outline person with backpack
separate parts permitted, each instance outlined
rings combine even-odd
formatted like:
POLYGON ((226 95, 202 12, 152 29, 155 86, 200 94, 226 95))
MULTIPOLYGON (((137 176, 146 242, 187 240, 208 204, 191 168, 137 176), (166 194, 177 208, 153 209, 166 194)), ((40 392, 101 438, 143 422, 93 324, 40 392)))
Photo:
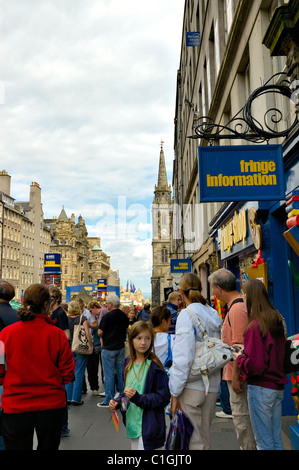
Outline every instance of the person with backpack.
MULTIPOLYGON (((223 342, 230 346, 244 345, 244 332, 248 324, 247 309, 242 297, 237 288, 235 275, 229 270, 222 268, 211 274, 208 279, 210 283, 213 294, 227 305, 227 313, 223 325, 221 338, 223 342)), ((247 385, 244 380, 243 375, 237 366, 236 361, 232 361, 223 368, 223 380, 227 381, 229 391, 230 403, 233 417, 233 421, 239 444, 241 450, 256 450, 256 444, 251 424, 247 399, 247 385)))
POLYGON ((202 295, 201 281, 195 273, 186 273, 181 277, 179 289, 186 307, 180 313, 177 320, 173 350, 173 362, 170 371, 169 386, 171 394, 171 408, 172 416, 175 416, 176 410, 181 409, 193 425, 193 433, 189 442, 189 450, 207 450, 211 449, 210 430, 220 383, 220 370, 216 371, 209 375, 209 387, 207 392, 205 382, 201 374, 195 379, 189 378, 196 351, 196 326, 192 316, 197 316, 202 326, 210 337, 220 338, 222 320, 215 310, 209 306, 206 300, 202 295))

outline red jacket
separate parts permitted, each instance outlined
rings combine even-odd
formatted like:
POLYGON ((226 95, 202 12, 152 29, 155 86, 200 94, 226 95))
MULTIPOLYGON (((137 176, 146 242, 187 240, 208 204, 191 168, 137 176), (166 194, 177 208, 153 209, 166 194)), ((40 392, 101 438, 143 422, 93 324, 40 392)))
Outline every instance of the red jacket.
POLYGON ((17 413, 52 409, 63 408, 66 404, 66 398, 64 384, 71 382, 74 377, 74 370, 75 366, 72 352, 68 341, 64 332, 58 328, 50 318, 44 315, 36 315, 35 319, 28 321, 19 321, 3 329, 0 335, 0 340, 4 345, 6 365, 6 373, 3 365, 0 365, 0 385, 3 384, 4 391, 1 397, 1 406, 5 413, 17 413))

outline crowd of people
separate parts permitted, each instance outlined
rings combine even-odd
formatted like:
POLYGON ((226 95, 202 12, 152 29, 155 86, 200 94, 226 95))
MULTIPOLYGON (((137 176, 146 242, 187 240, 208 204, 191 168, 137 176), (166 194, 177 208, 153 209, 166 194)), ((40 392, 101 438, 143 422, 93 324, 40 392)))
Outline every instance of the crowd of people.
POLYGON ((35 430, 39 449, 58 449, 61 437, 69 435, 68 422, 68 407, 83 405, 82 395, 86 393, 88 384, 92 394, 104 397, 97 404, 97 408, 109 408, 112 413, 121 410, 132 450, 152 450, 164 448, 167 435, 167 413, 170 420, 180 409, 189 419, 194 429, 189 442, 189 450, 211 450, 211 426, 215 411, 216 402, 220 401, 223 411, 215 415, 219 417, 232 417, 240 449, 249 450, 283 450, 281 435, 281 405, 284 387, 287 381, 283 366, 286 332, 284 320, 271 303, 264 285, 260 280, 251 279, 244 283, 241 293, 237 290, 236 277, 225 268, 215 271, 209 278, 212 300, 219 299, 226 307, 225 319, 220 316, 213 303, 203 296, 200 278, 194 272, 182 275, 179 290, 170 293, 167 302, 153 308, 147 303, 140 312, 129 306, 122 307, 118 295, 108 294, 104 308, 95 300, 85 305, 81 299, 62 304, 61 290, 53 286, 49 288, 35 283, 25 291, 22 305, 17 312, 9 305, 14 296, 14 288, 8 281, 0 280, 0 380, 1 420, 0 447, 9 450, 32 450, 35 430), (207 392, 202 376, 190 379, 190 369, 194 359, 196 342, 201 339, 193 319, 194 313, 210 337, 217 337, 234 349, 234 359, 221 370, 209 375, 209 388, 207 392), (75 325, 83 325, 92 348, 92 354, 81 354, 71 351, 75 325))

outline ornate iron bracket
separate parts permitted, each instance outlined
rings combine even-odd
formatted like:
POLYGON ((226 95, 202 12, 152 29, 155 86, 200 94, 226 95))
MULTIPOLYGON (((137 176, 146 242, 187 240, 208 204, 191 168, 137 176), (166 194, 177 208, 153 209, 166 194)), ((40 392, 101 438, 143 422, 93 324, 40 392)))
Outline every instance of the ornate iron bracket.
POLYGON ((225 125, 217 124, 209 117, 205 116, 199 117, 197 112, 194 113, 194 122, 193 127, 195 134, 188 137, 194 139, 203 138, 210 141, 225 139, 242 139, 256 143, 262 143, 269 140, 287 136, 295 127, 298 123, 298 119, 297 112, 294 122, 288 127, 282 130, 278 130, 278 124, 286 122, 283 110, 274 107, 267 110, 264 115, 264 122, 262 123, 255 119, 253 115, 252 109, 254 101, 266 94, 277 93, 296 103, 296 91, 298 95, 299 81, 296 82, 296 88, 287 80, 282 81, 278 84, 270 84, 276 75, 287 75, 283 73, 279 73, 274 75, 262 86, 257 89, 251 94, 244 107, 225 125))

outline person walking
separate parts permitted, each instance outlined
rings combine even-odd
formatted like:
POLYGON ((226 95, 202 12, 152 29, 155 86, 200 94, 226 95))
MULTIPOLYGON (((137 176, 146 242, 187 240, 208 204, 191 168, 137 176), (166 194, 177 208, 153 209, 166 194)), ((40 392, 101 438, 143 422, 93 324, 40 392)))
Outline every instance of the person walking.
POLYGON ((195 356, 195 325, 189 310, 191 310, 198 316, 203 327, 211 337, 220 337, 222 320, 214 309, 208 305, 201 293, 202 288, 200 278, 193 273, 183 274, 180 282, 179 289, 186 306, 180 313, 177 320, 175 338, 173 349, 173 362, 170 372, 169 386, 172 397, 171 404, 171 410, 173 417, 177 409, 181 409, 186 415, 192 423, 194 428, 192 436, 189 443, 189 450, 207 450, 211 448, 210 437, 210 428, 214 412, 220 381, 220 370, 214 373, 209 375, 209 390, 206 395, 205 386, 200 375, 197 380, 191 381, 189 379, 190 370, 195 356))
MULTIPOLYGON (((126 414, 126 429, 127 437, 131 439, 131 450, 149 450, 160 449, 164 447, 166 436, 166 426, 164 409, 170 399, 167 376, 165 371, 161 362, 152 351, 154 340, 154 329, 148 321, 138 321, 133 325, 129 335, 129 342, 130 356, 125 358, 124 371, 125 383, 124 394, 130 401, 126 414)), ((109 405, 110 410, 113 411, 120 405, 121 395, 117 398, 110 400, 109 405)))
MULTIPOLYGON (((85 376, 85 372, 87 364, 88 355, 73 352, 73 355, 75 363, 75 380, 67 384, 66 389, 67 396, 67 400, 68 404, 75 406, 83 405, 84 403, 82 400, 82 391, 83 381, 85 376)), ((85 326, 85 330, 86 334, 89 339, 90 343, 92 343, 92 340, 89 329, 89 324, 85 317, 81 313, 80 304, 76 301, 71 301, 68 305, 68 318, 70 334, 70 345, 72 345, 74 330, 75 325, 79 325, 80 322, 85 326)))
POLYGON ((237 352, 237 364, 243 373, 248 386, 247 394, 250 416, 258 450, 284 450, 281 434, 282 417, 281 412, 281 404, 283 399, 284 385, 288 382, 283 365, 286 341, 284 323, 282 317, 272 304, 263 282, 257 279, 250 279, 243 286, 244 299, 247 305, 248 319, 248 325, 245 331, 244 340, 244 351, 237 352))
POLYGON ((123 382, 122 371, 125 349, 125 344, 129 320, 127 316, 120 308, 120 298, 115 294, 111 294, 107 296, 107 307, 109 311, 103 316, 99 325, 98 333, 102 341, 102 360, 104 377, 105 397, 103 402, 97 404, 98 407, 109 407, 109 402, 113 397, 115 393, 116 380, 115 379, 115 371, 116 371, 118 390, 119 392, 123 392, 124 385, 123 382))
MULTIPOLYGON (((62 308, 62 292, 57 286, 53 285, 49 287, 51 303, 50 310, 51 314, 50 318, 54 321, 56 326, 62 330, 65 334, 68 340, 70 339, 70 333, 67 314, 65 308, 62 308)), ((68 437, 70 432, 68 425, 68 406, 66 406, 65 411, 61 434, 62 437, 68 437)))
MULTIPOLYGON (((98 335, 98 318, 101 310, 101 306, 98 302, 93 300, 88 303, 88 312, 85 312, 84 316, 86 317, 89 323, 90 333, 92 338, 93 344, 93 351, 91 355, 88 355, 87 362, 87 376, 90 388, 94 396, 95 395, 99 395, 99 366, 101 349, 100 343, 100 339, 98 335)), ((83 393, 87 392, 86 380, 84 378, 83 385, 83 393)))
POLYGON ((54 323, 50 318, 50 297, 48 288, 39 284, 33 284, 25 290, 23 305, 18 309, 19 321, 4 328, 0 334, 0 342, 4 348, 6 365, 0 365, 0 384, 3 384, 2 407, 3 411, 1 423, 6 450, 32 450, 34 430, 36 431, 38 445, 36 450, 58 450, 66 401, 64 385, 68 383, 73 379, 75 367, 71 350, 66 336, 54 323))
MULTIPOLYGON (((243 344, 244 340, 244 332, 248 323, 246 306, 237 288, 235 275, 230 271, 224 268, 221 268, 210 275, 208 279, 210 283, 213 294, 218 299, 227 305, 227 313, 223 323, 221 339, 225 343, 230 346, 243 344)), ((247 385, 237 365, 236 361, 230 361, 223 369, 223 380, 227 381, 229 392, 229 396, 234 425, 240 447, 243 450, 256 450, 256 444, 251 424, 249 413, 247 398, 247 385)))
POLYGON ((61 306, 62 294, 59 288, 55 286, 50 286, 51 307, 50 306, 51 312, 51 319, 55 322, 56 326, 62 330, 65 334, 68 340, 70 338, 70 334, 67 315, 65 311, 61 306))

